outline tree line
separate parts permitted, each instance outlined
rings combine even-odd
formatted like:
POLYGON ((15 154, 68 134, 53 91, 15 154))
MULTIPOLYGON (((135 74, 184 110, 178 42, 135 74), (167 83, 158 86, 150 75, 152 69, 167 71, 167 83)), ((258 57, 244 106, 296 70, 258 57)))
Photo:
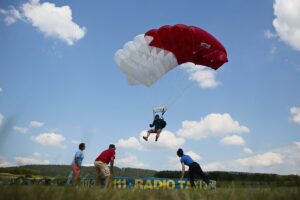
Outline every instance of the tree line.
MULTIPOLYGON (((260 185, 261 186, 265 185, 284 186, 300 186, 300 176, 296 175, 280 175, 276 174, 258 173, 236 172, 214 171, 210 172, 206 172, 206 175, 210 178, 208 179, 216 180, 218 185, 230 185, 230 183, 235 184, 239 184, 242 186, 260 185)), ((156 172, 154 176, 160 178, 179 178, 181 174, 181 171, 158 171, 160 172, 156 172)), ((188 172, 185 173, 185 179, 189 176, 188 172)))

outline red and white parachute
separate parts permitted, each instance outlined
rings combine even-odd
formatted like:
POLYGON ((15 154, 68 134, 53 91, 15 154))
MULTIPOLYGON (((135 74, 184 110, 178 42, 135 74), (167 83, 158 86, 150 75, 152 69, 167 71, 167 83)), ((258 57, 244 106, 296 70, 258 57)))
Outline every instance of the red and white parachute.
POLYGON ((121 69, 125 74, 130 85, 142 84, 149 87, 150 86, 170 70, 179 65, 187 62, 191 62, 197 65, 203 65, 216 70, 228 61, 227 56, 227 52, 221 43, 209 33, 195 26, 189 26, 182 24, 178 24, 173 26, 166 25, 159 28, 150 30, 144 34, 136 36, 133 41, 129 41, 124 45, 123 49, 119 49, 115 54, 115 60, 121 69))

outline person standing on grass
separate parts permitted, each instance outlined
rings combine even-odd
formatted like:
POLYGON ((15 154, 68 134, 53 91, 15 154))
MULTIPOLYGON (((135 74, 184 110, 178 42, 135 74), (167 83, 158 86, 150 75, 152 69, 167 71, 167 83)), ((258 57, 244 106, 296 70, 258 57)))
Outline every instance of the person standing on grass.
POLYGON ((113 169, 115 157, 115 152, 116 148, 114 144, 110 144, 108 149, 102 152, 101 153, 96 159, 94 163, 96 169, 97 175, 95 183, 95 185, 98 185, 102 176, 103 177, 105 178, 104 184, 105 182, 105 184, 104 188, 108 188, 110 177, 111 177, 113 173, 113 169), (107 165, 110 164, 110 167, 107 165))
POLYGON ((74 185, 77 185, 78 179, 80 175, 82 162, 84 158, 83 152, 85 149, 85 143, 80 143, 79 146, 79 150, 76 152, 73 160, 72 163, 71 171, 70 172, 67 180, 67 184, 70 184, 71 182, 71 180, 74 185))
POLYGON ((194 179, 198 177, 201 178, 205 181, 208 186, 209 184, 209 180, 202 170, 200 166, 197 162, 193 161, 193 160, 189 155, 185 155, 182 149, 180 147, 177 152, 177 156, 181 158, 180 161, 182 166, 181 179, 185 178, 184 177, 185 171, 185 166, 186 164, 189 168, 189 177, 191 185, 191 187, 195 187, 194 179))

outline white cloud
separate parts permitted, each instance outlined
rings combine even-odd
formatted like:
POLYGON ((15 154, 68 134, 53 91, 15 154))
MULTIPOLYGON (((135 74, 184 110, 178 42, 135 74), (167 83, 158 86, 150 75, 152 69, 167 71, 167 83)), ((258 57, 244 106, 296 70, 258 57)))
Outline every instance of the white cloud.
POLYGON ((275 0, 274 5, 273 4, 275 18, 273 21, 273 25, 280 39, 297 50, 300 50, 300 14, 299 9, 300 11, 300 1, 298 0, 275 0))
MULTIPOLYGON (((269 30, 268 30, 264 32, 264 36, 269 39, 276 38, 279 36, 275 33, 273 33, 269 30)), ((277 47, 276 46, 272 46, 270 53, 273 54, 275 54, 277 50, 277 47)))
POLYGON ((239 159, 235 161, 236 163, 237 164, 241 166, 247 166, 247 167, 251 166, 255 167, 260 166, 268 167, 269 166, 283 163, 283 157, 280 153, 268 152, 266 153, 260 154, 250 157, 239 159))
POLYGON ((176 135, 167 130, 163 130, 161 133, 159 138, 157 142, 155 140, 155 134, 151 134, 147 141, 145 141, 142 137, 147 135, 147 131, 145 130, 140 133, 139 141, 136 137, 131 137, 127 139, 120 139, 116 144, 117 147, 129 149, 146 150, 152 150, 171 149, 175 149, 180 147, 185 143, 185 139, 180 137, 174 136, 176 135))
POLYGON ((188 138, 197 139, 206 138, 210 136, 223 136, 227 134, 236 133, 245 133, 251 131, 245 126, 241 126, 238 121, 233 120, 229 114, 227 113, 222 114, 214 113, 213 113, 208 115, 203 119, 199 121, 184 121, 182 122, 182 126, 177 133, 180 136, 188 138))
POLYGON ((84 37, 86 30, 83 26, 82 28, 72 21, 72 9, 68 6, 57 7, 55 4, 47 2, 41 3, 37 0, 32 0, 30 3, 26 3, 22 6, 22 10, 27 20, 35 27, 36 27, 47 36, 57 38, 65 42, 69 45, 73 45, 77 41, 84 37))
POLYGON ((49 146, 65 148, 67 147, 61 143, 65 140, 64 136, 56 133, 43 133, 37 136, 32 136, 31 139, 37 143, 38 143, 44 146, 49 146))
POLYGON ((10 25, 21 19, 22 19, 22 17, 19 11, 17 10, 13 7, 7 10, 1 9, 0 10, 0 14, 1 14, 5 16, 4 21, 7 25, 10 25))
POLYGON ((298 141, 293 142, 293 143, 283 147, 271 150, 271 152, 273 152, 281 155, 283 161, 280 165, 276 165, 276 169, 274 166, 273 168, 273 172, 278 173, 278 172, 282 174, 296 174, 300 175, 300 167, 299 169, 300 163, 300 142, 298 141))
POLYGON ((137 159, 137 157, 131 154, 129 154, 125 157, 120 159, 117 159, 115 160, 116 166, 120 167, 124 167, 139 168, 147 168, 148 166, 141 161, 137 159))
POLYGON ((298 124, 300 124, 300 107, 294 107, 290 108, 290 113, 292 116, 292 121, 298 124))
POLYGON ((46 2, 40 3, 39 0, 30 0, 29 2, 22 4, 20 11, 13 8, 6 10, 1 9, 0 13, 4 15, 6 24, 10 24, 14 23, 18 20, 23 20, 29 23, 43 33, 45 36, 59 39, 69 45, 73 45, 77 41, 81 39, 85 36, 86 32, 86 27, 81 27, 73 21, 71 8, 68 5, 59 7, 52 3, 46 2))
POLYGON ((122 139, 118 140, 118 142, 116 144, 117 147, 122 148, 129 148, 133 149, 142 150, 143 148, 140 142, 134 137, 131 137, 127 139, 128 140, 122 139))
POLYGON ((13 126, 13 129, 18 132, 24 134, 28 132, 29 130, 29 128, 34 128, 38 128, 43 127, 44 123, 43 122, 35 121, 31 121, 29 124, 28 129, 27 127, 13 126))
POLYGON ((23 134, 27 133, 29 129, 25 127, 13 126, 13 129, 18 132, 23 134))
POLYGON ((220 83, 220 82, 216 80, 216 72, 213 70, 207 67, 199 65, 195 65, 192 63, 185 63, 180 66, 180 68, 186 71, 189 75, 189 80, 191 80, 196 81, 201 88, 214 88, 221 84, 220 83))
POLYGON ((6 158, 0 155, 0 167, 8 167, 12 166, 12 164, 4 159, 6 158))
POLYGON ((277 47, 276 46, 272 46, 271 51, 270 53, 273 54, 275 54, 277 50, 277 47))
POLYGON ((39 160, 38 157, 40 157, 40 153, 36 152, 31 156, 26 157, 20 156, 14 157, 14 158, 18 165, 23 165, 40 164, 48 164, 50 163, 49 160, 39 160))
POLYGON ((0 113, 0 128, 3 123, 4 121, 4 116, 0 113))
POLYGON ((180 159, 178 156, 171 156, 169 157, 168 158, 168 170, 181 170, 181 166, 180 159))
POLYGON ((223 138, 220 142, 221 143, 227 145, 244 145, 245 143, 244 139, 240 136, 236 135, 231 135, 233 136, 227 136, 223 138))
POLYGON ((185 139, 180 137, 174 136, 176 135, 167 130, 163 130, 161 133, 159 138, 157 142, 155 142, 155 134, 151 134, 147 142, 144 140, 143 140, 142 136, 145 136, 147 133, 147 131, 143 131, 140 133, 140 137, 139 139, 144 148, 153 150, 164 149, 175 149, 180 147, 185 143, 185 139))
POLYGON ((246 157, 233 160, 216 161, 203 165, 203 170, 214 171, 221 171, 219 170, 228 171, 233 171, 256 172, 266 173, 287 174, 296 174, 300 175, 300 141, 296 141, 291 144, 280 148, 274 149, 251 156, 246 157))
POLYGON ((291 166, 294 166, 298 169, 298 173, 300 174, 300 167, 299 169, 300 163, 300 141, 295 141, 294 143, 285 147, 279 149, 273 150, 275 151, 283 155, 284 155, 285 159, 285 163, 289 163, 291 165, 290 167, 291 169, 292 167, 291 166))
POLYGON ((252 156, 238 159, 229 161, 218 161, 210 163, 203 165, 203 169, 206 171, 223 171, 221 170, 228 171, 253 171, 253 170, 257 172, 259 171, 270 172, 270 167, 281 166, 279 165, 284 164, 284 158, 283 154, 279 153, 271 152, 267 152, 265 153, 259 154, 252 156))
POLYGON ((275 33, 273 33, 269 30, 268 30, 264 32, 264 36, 269 39, 278 37, 279 36, 275 33))
POLYGON ((34 152, 33 155, 35 157, 40 157, 42 155, 40 153, 36 152, 34 152))
POLYGON ((253 152, 250 148, 246 147, 243 148, 244 153, 249 154, 253 154, 253 152))
POLYGON ((40 128, 44 126, 44 122, 36 121, 32 121, 29 123, 29 127, 32 128, 40 128))
MULTIPOLYGON (((202 166, 204 167, 202 167, 204 171, 219 171, 226 170, 225 163, 223 162, 211 162, 213 163, 209 163, 202 166)), ((234 169, 230 170, 233 171, 233 170, 234 169)))
POLYGON ((81 142, 77 140, 72 140, 71 142, 74 144, 79 145, 81 142))

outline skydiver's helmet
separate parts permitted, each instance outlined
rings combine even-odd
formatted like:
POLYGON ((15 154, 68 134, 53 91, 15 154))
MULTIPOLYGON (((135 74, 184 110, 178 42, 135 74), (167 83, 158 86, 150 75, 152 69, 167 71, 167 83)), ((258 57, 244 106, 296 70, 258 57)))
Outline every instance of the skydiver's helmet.
POLYGON ((161 117, 157 114, 156 114, 154 119, 159 119, 161 117))

